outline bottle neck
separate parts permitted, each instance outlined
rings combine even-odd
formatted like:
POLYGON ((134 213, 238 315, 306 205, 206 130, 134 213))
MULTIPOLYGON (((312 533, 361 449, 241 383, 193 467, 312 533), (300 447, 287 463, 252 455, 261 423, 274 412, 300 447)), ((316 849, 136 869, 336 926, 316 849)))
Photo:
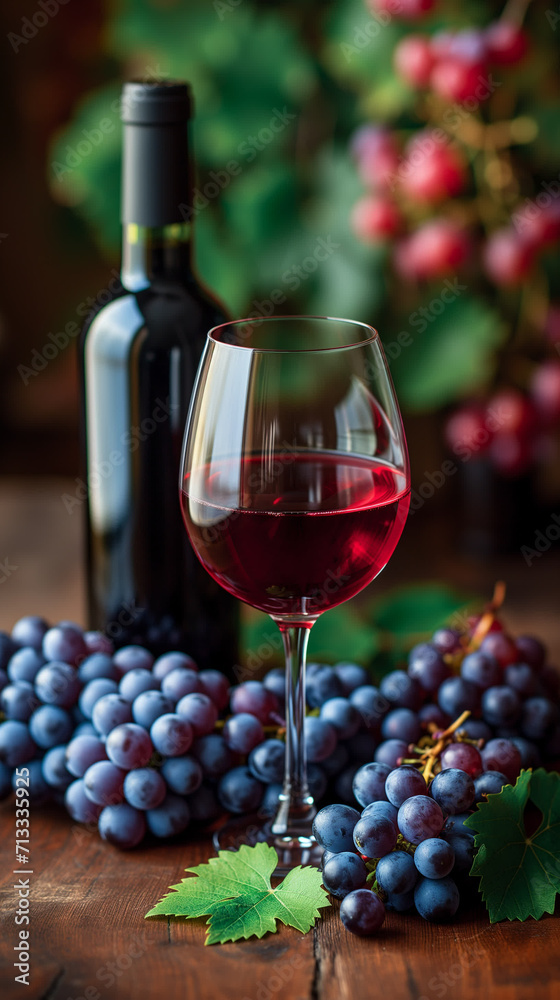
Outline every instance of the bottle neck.
POLYGON ((123 243, 121 276, 123 285, 131 291, 138 291, 157 282, 169 282, 187 284, 194 279, 192 268, 191 249, 192 223, 175 223, 161 227, 148 227, 126 222, 123 227, 123 243))
POLYGON ((189 212, 194 190, 193 166, 190 154, 187 119, 182 117, 159 121, 143 121, 141 111, 146 109, 150 101, 146 98, 139 110, 138 121, 125 121, 123 132, 123 148, 121 218, 123 225, 122 281, 125 287, 135 291, 158 282, 188 283, 193 278, 191 260, 191 224, 189 212))

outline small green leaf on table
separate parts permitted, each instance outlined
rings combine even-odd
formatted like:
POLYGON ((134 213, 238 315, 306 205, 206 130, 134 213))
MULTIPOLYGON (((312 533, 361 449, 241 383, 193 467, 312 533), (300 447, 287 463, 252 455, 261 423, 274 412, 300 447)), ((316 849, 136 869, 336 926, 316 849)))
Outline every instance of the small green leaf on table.
POLYGON ((522 771, 514 786, 505 786, 500 793, 492 795, 465 821, 465 825, 476 831, 475 845, 478 849, 470 874, 480 878, 479 889, 488 909, 491 923, 505 919, 524 920, 531 916, 538 920, 545 913, 553 913, 557 895, 560 891, 560 774, 539 769, 522 771), (532 803, 543 816, 535 832, 528 834, 525 824, 525 808, 532 803))
POLYGON ((314 867, 298 867, 291 871, 276 888, 272 888, 270 879, 278 863, 278 857, 275 849, 263 842, 252 847, 244 845, 236 852, 222 851, 208 862, 185 870, 193 875, 170 887, 172 891, 167 894, 145 916, 150 917, 162 915, 182 917, 190 919, 208 915, 208 930, 205 944, 223 943, 253 936, 260 938, 267 932, 276 932, 278 920, 305 933, 312 927, 319 916, 319 909, 331 905, 326 892, 321 885, 321 873, 314 867))

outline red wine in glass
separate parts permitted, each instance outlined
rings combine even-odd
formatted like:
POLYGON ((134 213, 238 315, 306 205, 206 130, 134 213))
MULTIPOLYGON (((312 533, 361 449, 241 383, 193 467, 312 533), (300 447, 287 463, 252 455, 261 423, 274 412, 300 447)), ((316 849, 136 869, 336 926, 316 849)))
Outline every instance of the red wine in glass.
POLYGON ((236 597, 269 614, 315 616, 353 597, 374 579, 390 559, 401 534, 409 507, 409 488, 405 473, 382 461, 338 453, 287 450, 272 456, 248 456, 233 466, 225 460, 185 476, 181 498, 183 516, 189 537, 203 566, 218 583, 236 597), (204 501, 196 496, 196 484, 203 482, 204 501))

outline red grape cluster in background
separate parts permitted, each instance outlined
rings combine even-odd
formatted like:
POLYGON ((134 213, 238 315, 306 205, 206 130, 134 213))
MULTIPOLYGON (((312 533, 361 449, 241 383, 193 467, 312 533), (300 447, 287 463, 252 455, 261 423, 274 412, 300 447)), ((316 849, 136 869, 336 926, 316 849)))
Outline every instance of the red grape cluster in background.
POLYGON ((394 47, 393 64, 398 78, 413 90, 414 114, 402 127, 368 123, 357 129, 350 148, 366 192, 354 206, 350 221, 356 237, 365 243, 386 244, 390 279, 396 295, 404 282, 411 289, 456 274, 470 286, 477 286, 496 304, 509 332, 497 363, 494 378, 475 399, 462 405, 447 422, 446 437, 451 450, 466 449, 486 455, 499 475, 518 476, 554 457, 554 433, 560 425, 560 305, 552 300, 546 261, 557 251, 560 238, 560 182, 557 178, 539 183, 530 177, 520 152, 536 138, 536 123, 524 110, 524 90, 532 86, 531 67, 542 55, 524 22, 528 3, 510 0, 498 18, 483 26, 455 26, 458 16, 470 17, 467 8, 462 15, 441 0, 371 0, 366 4, 374 16, 383 14, 412 27, 394 47), (454 27, 445 27, 447 16, 454 27))

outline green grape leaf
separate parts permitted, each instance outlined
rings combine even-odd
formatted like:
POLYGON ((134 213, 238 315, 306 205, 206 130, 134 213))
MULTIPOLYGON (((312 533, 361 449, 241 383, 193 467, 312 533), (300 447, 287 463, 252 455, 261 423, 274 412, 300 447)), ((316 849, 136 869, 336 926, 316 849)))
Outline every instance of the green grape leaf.
POLYGON ((490 795, 464 823, 476 832, 475 845, 478 849, 470 874, 479 877, 479 890, 488 910, 491 923, 505 919, 524 921, 530 916, 538 920, 546 913, 553 913, 557 895, 560 891, 560 774, 539 769, 522 771, 514 786, 506 785, 499 794, 490 795), (536 807, 543 816, 535 832, 527 832, 525 821, 525 810, 528 805, 536 807))
POLYGON ((308 658, 326 662, 335 662, 343 660, 351 660, 367 665, 379 648, 379 637, 377 631, 355 611, 345 605, 341 605, 331 610, 327 614, 321 615, 311 631, 308 650, 308 658))
POLYGON ((332 241, 333 250, 320 265, 309 284, 307 307, 311 314, 342 316, 351 316, 368 321, 377 314, 385 293, 383 267, 386 251, 384 247, 367 245, 356 239, 351 229, 350 218, 353 205, 363 194, 363 186, 347 149, 335 148, 319 152, 316 165, 315 197, 306 219, 310 235, 315 239, 318 232, 332 241))
POLYGON ((180 883, 170 887, 172 891, 164 896, 145 916, 150 917, 162 915, 183 917, 191 919, 209 915, 206 944, 222 943, 277 932, 277 921, 306 933, 320 916, 319 909, 331 905, 326 892, 321 885, 321 873, 314 867, 298 867, 292 870, 276 888, 272 888, 270 880, 279 860, 274 848, 262 842, 252 847, 244 845, 236 852, 222 851, 208 862, 185 870, 198 877, 183 879, 180 883))
POLYGON ((119 212, 122 127, 120 120, 120 86, 111 84, 89 94, 77 108, 72 122, 54 139, 51 149, 50 166, 48 178, 54 198, 61 203, 73 207, 90 226, 101 248, 106 252, 118 247, 122 235, 119 212))
POLYGON ((465 608, 466 600, 446 585, 438 583, 426 583, 420 586, 416 585, 396 588, 374 602, 371 607, 371 619, 378 628, 392 633, 406 644, 406 639, 430 633, 447 622, 450 616, 465 608))
POLYGON ((498 314, 481 299, 469 296, 460 281, 446 279, 426 303, 403 320, 402 329, 409 333, 411 341, 393 361, 391 368, 400 401, 407 409, 417 411, 430 410, 451 402, 483 386, 491 375, 493 354, 505 335, 504 325, 498 314), (450 294, 457 296, 444 305, 450 294))
POLYGON ((389 119, 398 116, 405 108, 413 105, 413 92, 399 78, 394 70, 393 55, 395 46, 405 30, 396 18, 386 14, 379 16, 368 10, 362 0, 346 0, 346 2, 332 5, 325 23, 325 42, 322 49, 321 58, 328 71, 346 86, 352 87, 363 94, 362 100, 363 110, 373 118, 389 119))
MULTIPOLYGON (((379 649, 379 638, 376 629, 352 607, 341 605, 320 616, 311 630, 308 651, 308 660, 332 663, 342 660, 352 660, 367 665, 379 649)), ((283 648, 279 630, 266 614, 244 608, 242 620, 242 647, 244 651, 241 667, 235 672, 239 682, 247 680, 284 663, 283 648)))
POLYGON ((531 109, 531 116, 537 124, 538 132, 533 144, 533 151, 534 157, 539 166, 547 170, 553 170, 560 154, 560 112, 557 104, 541 99, 538 104, 531 109))

